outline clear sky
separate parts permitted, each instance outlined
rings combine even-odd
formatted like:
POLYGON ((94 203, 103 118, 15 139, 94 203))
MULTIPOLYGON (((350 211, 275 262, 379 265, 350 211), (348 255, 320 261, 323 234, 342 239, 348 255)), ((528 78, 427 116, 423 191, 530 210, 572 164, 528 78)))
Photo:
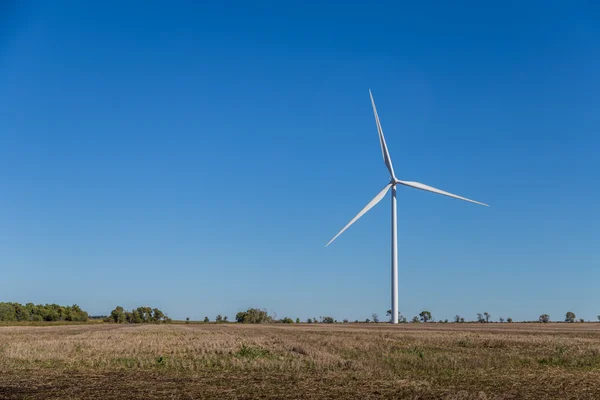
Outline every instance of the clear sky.
POLYGON ((399 247, 400 309, 409 318, 426 308, 439 320, 459 314, 470 319, 487 310, 493 318, 536 319, 542 312, 560 320, 569 309, 590 321, 600 314, 600 46, 600 7, 594 2, 503 2, 492 8, 477 2, 434 2, 417 6, 406 3, 321 3, 262 2, 260 7, 242 2, 77 2, 0 2, 0 301, 77 304, 94 314, 106 314, 118 304, 130 308, 142 305, 159 307, 175 318, 229 315, 252 306, 267 309, 278 316, 365 319, 375 312, 382 316, 390 306, 390 195, 327 248, 323 247, 388 181, 367 91, 373 91, 398 178, 421 182, 492 205, 488 208, 408 188, 399 188, 399 247))

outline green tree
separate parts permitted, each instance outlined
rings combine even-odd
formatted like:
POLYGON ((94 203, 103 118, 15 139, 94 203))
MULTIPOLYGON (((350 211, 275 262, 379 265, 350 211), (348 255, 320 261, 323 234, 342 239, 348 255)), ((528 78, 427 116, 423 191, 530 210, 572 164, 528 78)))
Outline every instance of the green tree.
POLYGON ((420 321, 418 316, 414 316, 411 322, 414 323, 420 323, 420 321))
MULTIPOLYGON (((391 322, 392 322, 392 310, 389 310, 389 308, 386 312, 386 316, 388 317, 388 321, 391 322)), ((401 321, 403 318, 400 311, 398 311, 398 321, 401 321)))
POLYGON ((379 323, 379 318, 377 313, 373 313, 372 316, 373 322, 375 323, 379 323))
POLYGON ((186 317, 186 324, 189 324, 190 318, 188 317, 186 317))
POLYGON ((546 323, 548 323, 550 320, 550 318, 548 314, 543 314, 539 316, 539 322, 546 323))
POLYGON ((206 316, 205 317, 203 321, 206 323, 210 322, 209 318, 206 316))
POLYGON ((489 320, 491 316, 488 312, 484 312, 485 320, 486 323, 489 323, 489 320))
POLYGON ((455 315, 454 320, 455 323, 459 323, 460 321, 460 317, 461 319, 460 315, 455 315))
POLYGON ((215 320, 217 323, 222 322, 223 322, 223 318, 222 315, 218 314, 215 319, 215 320))
POLYGON ((509 317, 508 319, 507 317, 507 323, 512 323, 513 321, 513 319, 509 317))
POLYGON ((568 313, 567 311, 565 318, 565 322, 572 323, 575 321, 576 317, 576 316, 573 312, 569 311, 568 313))
POLYGON ((16 319, 15 310, 14 306, 10 303, 0 303, 0 321, 15 321, 16 319))
POLYGON ((422 322, 426 323, 432 319, 432 316, 430 312, 426 310, 423 310, 419 315, 420 319, 421 317, 422 322))
POLYGON ((266 311, 253 308, 251 308, 246 311, 236 313, 236 321, 240 323, 254 323, 252 324, 268 323, 272 321, 272 319, 266 311))
POLYGON ((124 310, 122 306, 118 306, 113 310, 111 312, 111 318, 112 322, 119 323, 125 323, 126 321, 126 315, 124 310))
POLYGON ((334 323, 334 319, 332 317, 328 316, 323 316, 325 317, 321 317, 321 322, 324 323, 334 323))
POLYGON ((299 324, 300 323, 300 319, 298 318, 296 318, 296 323, 299 324))
POLYGON ((162 321, 165 317, 165 314, 160 310, 156 308, 155 307, 152 311, 152 319, 154 322, 158 322, 162 321))
POLYGON ((285 317, 280 320, 281 323, 286 323, 290 324, 294 322, 293 321, 292 319, 288 317, 285 317))

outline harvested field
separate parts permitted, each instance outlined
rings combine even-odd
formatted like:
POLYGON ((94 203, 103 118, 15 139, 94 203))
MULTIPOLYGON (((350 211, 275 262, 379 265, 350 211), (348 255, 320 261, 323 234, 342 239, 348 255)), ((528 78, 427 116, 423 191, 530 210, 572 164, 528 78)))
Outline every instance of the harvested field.
POLYGON ((393 326, 381 324, 255 325, 225 324, 120 325, 104 324, 48 326, 0 326, 0 399, 139 399, 270 398, 453 399, 600 399, 600 324, 506 324, 404 324, 393 326))

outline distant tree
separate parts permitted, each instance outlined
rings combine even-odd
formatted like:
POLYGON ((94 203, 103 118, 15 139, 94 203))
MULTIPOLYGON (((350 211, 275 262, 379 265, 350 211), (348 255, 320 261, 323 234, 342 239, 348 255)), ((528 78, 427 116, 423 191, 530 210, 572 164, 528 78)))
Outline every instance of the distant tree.
POLYGON ((422 322, 426 323, 430 320, 432 319, 431 313, 429 311, 425 310, 419 314, 419 318, 420 317, 422 322))
POLYGON ((205 316, 204 320, 202 321, 206 323, 210 322, 209 318, 206 316, 205 316))
POLYGON ((153 311, 151 307, 147 307, 143 306, 142 307, 138 307, 135 311, 137 315, 136 314, 136 320, 140 319, 142 323, 149 323, 154 321, 153 316, 153 311))
POLYGON ((407 323, 407 318, 401 315, 399 317, 399 323, 407 323))
POLYGON ((508 319, 507 317, 507 323, 512 323, 513 321, 513 319, 509 317, 508 319))
POLYGON ((88 313, 75 304, 72 306, 61 306, 56 304, 34 305, 32 302, 25 305, 18 303, 6 303, 0 302, 0 321, 87 321, 89 317, 88 313))
POLYGON ((571 323, 575 321, 576 317, 576 316, 573 312, 569 311, 568 313, 567 311, 565 318, 565 322, 571 323))
POLYGON ((484 322, 489 323, 489 320, 491 316, 488 312, 484 312, 485 319, 486 321, 484 322))
POLYGON ((186 317, 186 323, 189 324, 190 318, 188 317, 186 317))
POLYGON ((296 323, 299 324, 300 323, 300 319, 298 318, 296 318, 296 323))
POLYGON ((345 322, 345 324, 349 322, 347 318, 346 317, 343 321, 344 324, 345 322))
POLYGON ((158 322, 163 320, 165 317, 164 313, 160 310, 156 308, 155 307, 152 311, 152 319, 154 322, 158 322))
POLYGON ((582 318, 580 318, 579 322, 583 323, 586 321, 582 318))
POLYGON ((465 321, 464 317, 461 317, 460 319, 460 323, 465 323, 465 321))
POLYGON ((600 315, 597 316, 599 323, 600 321, 600 315))
POLYGON ((504 318, 502 317, 500 317, 499 320, 500 323, 503 323, 504 322, 504 318))
POLYGON ((307 321, 308 324, 312 324, 313 322, 314 321, 310 318, 308 318, 307 321))
POLYGON ((550 318, 548 314, 543 314, 539 316, 539 322, 546 323, 548 323, 550 320, 550 318))
POLYGON ((227 322, 228 320, 228 316, 224 316, 223 318, 224 322, 227 322))
POLYGON ((447 318, 446 320, 445 318, 444 323, 448 323, 449 322, 447 318))
POLYGON ((414 323, 420 323, 419 317, 417 316, 415 316, 413 317, 411 322, 414 323))
POLYGON ((280 320, 281 323, 289 323, 289 324, 293 323, 293 320, 290 318, 288 317, 286 317, 280 320))
POLYGON ((238 312, 236 315, 236 321, 242 323, 252 323, 257 324, 264 323, 268 323, 272 321, 272 319, 265 310, 260 310, 255 308, 251 308, 244 312, 238 312))
POLYGON ((461 319, 460 315, 455 315, 454 320, 455 323, 459 323, 460 321, 460 317, 461 319))
POLYGON ((215 319, 215 320, 217 323, 222 322, 223 322, 223 318, 222 315, 218 314, 215 319))
POLYGON ((126 321, 126 316, 123 307, 119 306, 117 306, 113 311, 112 309, 111 314, 110 316, 112 320, 112 322, 119 323, 125 323, 126 321))
POLYGON ((371 322, 369 318, 368 317, 365 321, 365 323, 370 323, 371 322))
POLYGON ((321 317, 321 322, 324 323, 334 323, 334 319, 332 317, 328 316, 323 316, 325 317, 321 317))
POLYGON ((359 321, 357 320, 355 320, 355 323, 359 323, 359 321))
POLYGON ((486 322, 485 321, 485 319, 483 315, 484 314, 479 313, 477 313, 477 322, 482 323, 486 322))
POLYGON ((379 318, 377 313, 373 313, 372 316, 373 322, 375 323, 379 323, 379 318))
MULTIPOLYGON (((392 312, 391 310, 387 310, 386 313, 387 318, 388 316, 388 321, 391 322, 392 322, 392 312)), ((398 321, 401 322, 401 321, 404 317, 402 315, 400 311, 398 311, 398 321)))
POLYGON ((126 318, 127 322, 132 323, 143 323, 144 321, 143 317, 137 309, 135 309, 130 312, 126 312, 126 318))

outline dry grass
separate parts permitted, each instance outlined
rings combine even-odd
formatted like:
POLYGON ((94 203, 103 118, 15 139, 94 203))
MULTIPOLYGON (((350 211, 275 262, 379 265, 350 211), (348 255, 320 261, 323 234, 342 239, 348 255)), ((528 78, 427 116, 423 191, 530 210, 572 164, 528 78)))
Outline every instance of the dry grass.
POLYGON ((254 326, 230 324, 224 325, 94 325, 0 327, 0 398, 63 399, 238 398, 353 398, 460 399, 600 399, 600 324, 429 324, 392 326, 386 325, 282 325, 254 326))

